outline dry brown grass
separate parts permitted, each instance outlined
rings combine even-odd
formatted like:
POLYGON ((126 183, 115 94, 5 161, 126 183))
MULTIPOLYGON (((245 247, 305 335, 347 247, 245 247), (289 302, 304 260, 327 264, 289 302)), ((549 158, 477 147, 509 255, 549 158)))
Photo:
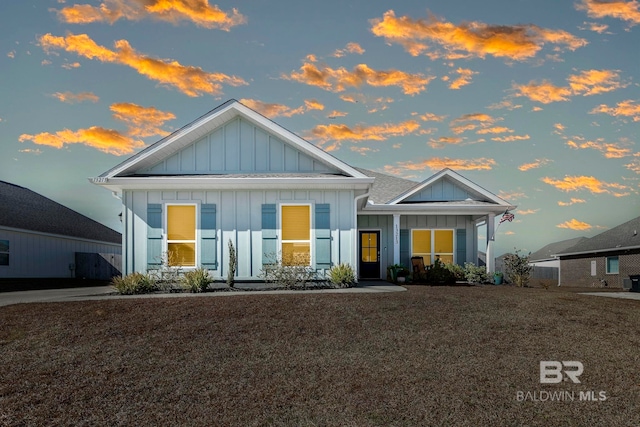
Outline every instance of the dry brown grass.
POLYGON ((483 287, 410 287, 408 292, 387 294, 295 294, 172 299, 142 299, 18 305, 0 308, 0 425, 237 425, 347 426, 406 425, 512 426, 591 425, 628 426, 640 424, 640 302, 579 295, 560 289, 523 289, 487 286, 483 287), (585 366, 581 384, 539 384, 540 360, 580 360, 585 366), (575 391, 575 402, 518 402, 517 391, 575 391), (606 402, 585 402, 577 400, 579 390, 606 391, 606 402))

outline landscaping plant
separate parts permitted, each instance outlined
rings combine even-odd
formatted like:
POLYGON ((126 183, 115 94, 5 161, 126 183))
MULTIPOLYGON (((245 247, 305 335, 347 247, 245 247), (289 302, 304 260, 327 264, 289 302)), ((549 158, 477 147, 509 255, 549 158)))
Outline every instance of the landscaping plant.
POLYGON ((514 254, 507 254, 504 261, 507 274, 511 282, 512 282, 519 287, 527 287, 528 285, 533 267, 529 263, 529 259, 530 253, 526 255, 521 255, 520 250, 516 250, 514 254))
POLYGON ((273 254, 268 255, 269 263, 265 264, 259 276, 263 280, 268 283, 284 287, 288 289, 305 288, 308 284, 316 279, 316 273, 302 259, 298 262, 295 260, 290 260, 286 263, 282 261, 282 258, 273 254))
POLYGON ((115 277, 111 280, 111 284, 120 294, 124 295, 143 294, 152 292, 157 290, 154 279, 149 275, 135 272, 128 275, 115 277))
POLYGON ((341 288, 346 288, 353 287, 356 283, 355 273, 353 269, 350 264, 342 263, 332 267, 329 272, 329 280, 334 287, 341 288))
POLYGON ((205 292, 208 286, 213 280, 209 273, 208 269, 200 268, 196 268, 198 269, 188 271, 183 274, 180 280, 183 288, 193 293, 205 292))
POLYGON ((237 262, 237 256, 235 248, 231 239, 230 238, 228 242, 229 256, 229 265, 226 284, 231 288, 234 288, 236 270, 237 262))
POLYGON ((489 282, 486 271, 486 267, 482 266, 477 266, 473 263, 467 261, 464 266, 465 278, 469 284, 481 284, 489 282))

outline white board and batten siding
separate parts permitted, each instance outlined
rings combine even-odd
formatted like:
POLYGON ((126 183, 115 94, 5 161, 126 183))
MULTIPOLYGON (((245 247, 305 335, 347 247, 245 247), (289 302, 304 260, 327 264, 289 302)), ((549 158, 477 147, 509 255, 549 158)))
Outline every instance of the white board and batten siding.
POLYGON ((0 240, 9 240, 9 266, 0 266, 0 278, 73 278, 75 271, 75 252, 115 254, 121 254, 121 245, 107 242, 98 242, 71 237, 21 230, 0 228, 0 240))
POLYGON ((153 175, 171 174, 244 173, 291 173, 296 172, 337 173, 337 170, 297 150, 273 135, 256 126, 244 119, 236 118, 213 132, 204 136, 194 143, 183 148, 166 159, 147 169, 138 171, 138 173, 153 175))
MULTIPOLYGON (((330 218, 329 223, 331 238, 331 261, 333 265, 343 262, 352 263, 353 246, 355 239, 354 190, 172 190, 168 191, 126 190, 123 194, 124 213, 123 224, 127 238, 123 248, 123 268, 126 274, 136 271, 143 272, 148 270, 147 255, 147 209, 149 205, 160 205, 162 210, 162 249, 166 252, 166 206, 172 204, 195 204, 199 207, 204 206, 215 206, 215 238, 217 262, 211 270, 213 276, 218 279, 226 278, 228 267, 228 241, 232 240, 237 252, 237 268, 236 275, 238 280, 258 280, 263 266, 263 255, 262 214, 264 205, 307 204, 311 205, 311 253, 313 263, 315 240, 315 223, 314 206, 320 204, 328 205, 330 218)), ((200 245, 202 235, 200 212, 198 207, 196 218, 196 266, 200 266, 202 257, 200 245)), ((277 209, 277 227, 280 228, 280 209, 277 209)))

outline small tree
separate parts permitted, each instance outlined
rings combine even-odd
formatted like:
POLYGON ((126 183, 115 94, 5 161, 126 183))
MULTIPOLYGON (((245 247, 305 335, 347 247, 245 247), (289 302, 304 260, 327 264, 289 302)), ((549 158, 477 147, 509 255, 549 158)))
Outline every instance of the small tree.
POLYGON ((528 285, 533 267, 529 263, 530 252, 526 255, 521 255, 519 250, 515 249, 515 253, 506 255, 504 261, 507 274, 510 280, 518 287, 527 287, 528 285))
POLYGON ((234 288, 236 269, 237 261, 237 257, 235 248, 231 239, 230 238, 228 242, 229 256, 229 265, 227 279, 226 283, 230 288, 234 288))

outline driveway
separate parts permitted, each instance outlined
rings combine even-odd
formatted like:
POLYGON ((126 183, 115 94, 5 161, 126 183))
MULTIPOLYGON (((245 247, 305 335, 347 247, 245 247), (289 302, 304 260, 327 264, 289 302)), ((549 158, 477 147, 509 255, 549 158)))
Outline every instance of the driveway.
POLYGON ((625 299, 640 300, 640 293, 636 292, 632 292, 626 291, 628 292, 594 292, 580 293, 583 295, 587 295, 607 297, 614 298, 625 299))
MULTIPOLYGON (((129 295, 113 295, 114 289, 110 286, 40 290, 21 291, 0 293, 0 306, 24 303, 55 302, 64 302, 86 300, 149 298, 217 297, 257 294, 316 293, 373 293, 406 291, 405 288, 381 281, 361 282, 356 288, 336 289, 298 290, 246 290, 235 292, 180 293, 129 295)), ((245 284, 236 284, 239 289, 248 289, 251 285, 245 284)), ((256 284, 251 284, 254 288, 256 284)))

